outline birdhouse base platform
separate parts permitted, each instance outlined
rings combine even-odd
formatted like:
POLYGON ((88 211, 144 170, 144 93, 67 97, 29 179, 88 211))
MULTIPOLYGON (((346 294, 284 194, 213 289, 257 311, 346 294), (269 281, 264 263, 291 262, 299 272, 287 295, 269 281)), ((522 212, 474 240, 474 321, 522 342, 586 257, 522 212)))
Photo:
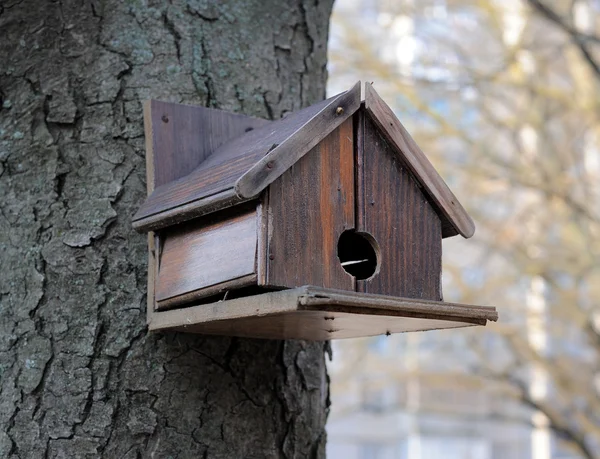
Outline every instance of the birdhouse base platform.
POLYGON ((476 325, 486 325, 488 320, 496 321, 498 316, 495 308, 359 293, 308 286, 272 292, 167 311, 154 311, 149 318, 150 331, 182 331, 195 333, 271 339, 325 340, 428 330, 465 327, 476 325))

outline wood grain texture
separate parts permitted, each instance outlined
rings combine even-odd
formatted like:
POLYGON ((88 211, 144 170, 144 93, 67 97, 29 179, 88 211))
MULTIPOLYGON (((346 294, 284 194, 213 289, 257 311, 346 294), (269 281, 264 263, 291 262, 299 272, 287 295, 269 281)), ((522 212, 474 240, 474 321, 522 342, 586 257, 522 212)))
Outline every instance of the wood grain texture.
POLYGON ((155 296, 154 296, 157 265, 155 257, 155 252, 154 233, 150 231, 147 236, 148 244, 148 264, 147 291, 146 304, 147 308, 146 313, 146 320, 147 324, 150 324, 155 308, 155 296))
POLYGON ((350 309, 355 308, 360 308, 366 311, 371 310, 376 313, 385 315, 390 312, 401 310, 406 314, 425 317, 442 316, 449 318, 465 319, 465 313, 472 319, 497 321, 498 317, 495 307, 443 302, 430 300, 395 297, 386 295, 358 293, 332 289, 323 289, 308 285, 308 293, 300 297, 299 303, 307 309, 314 305, 323 308, 328 306, 343 307, 350 309))
MULTIPOLYGON (((231 191, 226 197, 209 191, 200 202, 193 206, 188 205, 174 211, 169 211, 157 216, 152 201, 170 189, 182 193, 177 184, 186 183, 184 178, 188 175, 224 144, 231 140, 255 129, 270 123, 270 121, 203 107, 192 106, 151 100, 144 103, 144 121, 146 142, 148 198, 133 218, 133 227, 140 232, 155 230, 193 218, 242 201, 231 191)), ((209 190, 211 185, 219 190, 221 174, 217 170, 212 176, 198 178, 209 190)), ((252 163, 248 163, 241 169, 246 170, 252 163)))
POLYGON ((296 129, 294 133, 288 136, 281 142, 274 142, 270 145, 277 145, 263 157, 238 179, 235 188, 238 195, 248 198, 257 195, 286 171, 337 127, 351 117, 358 109, 360 105, 361 84, 359 80, 351 89, 335 98, 321 110, 296 129))
POLYGON ((187 175, 197 167, 213 152, 228 141, 243 134, 249 129, 254 129, 269 123, 268 120, 261 119, 209 108, 150 100, 145 103, 145 117, 150 122, 145 125, 146 140, 150 139, 153 154, 154 188, 158 187, 187 175))
POLYGON ((257 281, 257 275, 253 273, 251 274, 225 281, 195 290, 157 302, 156 306, 156 310, 166 310, 181 306, 186 307, 193 303, 206 298, 221 294, 229 296, 231 291, 236 292, 245 287, 256 285, 257 281))
POLYGON ((257 250, 256 261, 257 285, 262 286, 266 285, 268 265, 268 236, 269 196, 269 191, 268 189, 263 192, 259 203, 257 206, 257 250))
POLYGON ((323 340, 377 335, 391 333, 462 327, 474 325, 484 325, 490 320, 495 322, 498 318, 495 308, 473 306, 345 292, 321 288, 304 286, 299 288, 236 299, 171 311, 156 313, 150 330, 177 330, 189 332, 272 339, 296 339, 323 340))
POLYGON ((474 234, 475 226, 471 218, 410 135, 396 117, 391 109, 379 96, 370 84, 366 83, 365 108, 388 141, 402 153, 402 158, 411 172, 422 185, 441 214, 445 229, 443 237, 447 237, 460 234, 467 239, 474 234))
MULTIPOLYGON (((177 227, 162 236, 162 250, 155 295, 159 310, 164 300, 179 297, 190 300, 189 293, 196 292, 196 298, 208 294, 201 289, 235 279, 246 277, 245 285, 252 281, 247 277, 256 274, 257 226, 257 210, 253 210, 234 216, 226 215, 214 222, 207 224, 203 224, 196 221, 177 227)), ((174 302, 169 302, 170 307, 174 302)))
MULTIPOLYGON (((149 231, 147 235, 148 245, 148 264, 147 287, 147 299, 146 322, 150 324, 154 313, 156 304, 155 299, 155 282, 157 277, 158 267, 156 256, 156 236, 153 231, 149 231)), ((151 105, 150 101, 147 101, 143 104, 145 141, 146 153, 146 191, 148 196, 152 193, 155 187, 154 160, 154 154, 152 130, 151 105)))
POLYGON ((245 199, 241 199, 237 196, 232 188, 226 190, 203 198, 197 201, 164 211, 132 222, 133 227, 137 232, 152 231, 156 231, 206 215, 230 207, 249 201, 245 199))
POLYGON ((154 137, 152 123, 152 101, 148 100, 143 103, 143 119, 144 127, 145 145, 146 153, 145 157, 146 161, 146 190, 149 197, 156 187, 155 176, 154 137))
MULTIPOLYGON (((144 124, 146 148, 147 186, 148 195, 151 195, 155 188, 187 175, 192 170, 196 167, 213 151, 229 140, 242 134, 248 130, 267 124, 267 120, 245 116, 207 108, 151 100, 144 103, 144 124)), ((210 288, 188 291, 167 299, 161 298, 160 292, 155 292, 155 287, 164 289, 165 277, 160 276, 157 260, 162 250, 164 239, 152 230, 159 228, 150 217, 145 223, 145 231, 149 231, 149 250, 147 312, 147 321, 150 322, 154 311, 172 307, 213 293, 210 288)), ((246 286, 253 282, 250 274, 230 281, 227 285, 221 287, 246 286)), ((231 196, 214 196, 205 203, 205 209, 210 209, 216 200, 231 202, 231 196)), ((169 221, 170 215, 166 214, 163 219, 169 221)))
POLYGON ((357 231, 370 234, 378 243, 378 270, 370 279, 357 281, 358 291, 402 297, 441 300, 441 246, 442 240, 440 219, 422 191, 393 149, 381 135, 379 130, 368 116, 364 116, 359 131, 363 143, 357 146, 357 223, 357 231))
POLYGON ((355 143, 354 153, 355 171, 355 227, 360 229, 363 225, 364 213, 361 209, 365 209, 365 198, 363 178, 366 172, 364 169, 364 151, 365 139, 364 141, 365 117, 364 102, 361 103, 361 108, 354 117, 353 124, 355 143))
POLYGON ((287 288, 308 284, 354 290, 354 280, 341 266, 337 257, 337 245, 339 237, 344 230, 354 227, 354 180, 352 119, 348 119, 269 187, 268 269, 266 285, 287 288))
MULTIPOLYGON (((134 227, 139 231, 163 228, 176 221, 180 222, 201 215, 207 203, 206 199, 214 195, 225 194, 231 195, 238 202, 257 196, 266 186, 278 177, 323 138, 357 110, 360 103, 360 87, 357 83, 351 90, 291 114, 286 117, 250 131, 226 143, 216 150, 193 171, 188 168, 188 175, 157 187, 140 208, 134 217, 134 227), (339 106, 343 107, 343 113, 339 115, 335 112, 339 106)), ((223 207, 233 203, 223 201, 223 207)), ((212 205, 210 211, 219 210, 212 205)))

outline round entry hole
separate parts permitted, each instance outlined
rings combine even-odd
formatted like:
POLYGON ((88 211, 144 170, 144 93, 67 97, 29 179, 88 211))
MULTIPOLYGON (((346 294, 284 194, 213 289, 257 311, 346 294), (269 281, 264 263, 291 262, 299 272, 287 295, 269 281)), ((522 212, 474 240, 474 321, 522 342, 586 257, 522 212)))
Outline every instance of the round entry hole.
POLYGON ((342 266, 346 272, 360 280, 372 277, 377 272, 377 243, 370 235, 362 233, 358 233, 353 230, 347 230, 342 233, 338 242, 338 257, 342 266))

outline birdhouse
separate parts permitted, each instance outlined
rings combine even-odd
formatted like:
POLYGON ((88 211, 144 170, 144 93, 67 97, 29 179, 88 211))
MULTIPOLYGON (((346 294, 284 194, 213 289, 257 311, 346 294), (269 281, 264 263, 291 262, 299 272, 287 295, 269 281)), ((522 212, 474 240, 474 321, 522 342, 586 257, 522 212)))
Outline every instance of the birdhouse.
POLYGON ((148 320, 150 330, 167 330, 261 338, 321 340, 487 324, 487 320, 497 320, 496 308, 445 303, 441 291, 442 239, 458 235, 468 238, 474 234, 474 223, 407 131, 368 83, 363 103, 359 83, 347 91, 273 122, 208 108, 153 101, 145 103, 148 197, 132 220, 135 230, 149 233, 148 320))

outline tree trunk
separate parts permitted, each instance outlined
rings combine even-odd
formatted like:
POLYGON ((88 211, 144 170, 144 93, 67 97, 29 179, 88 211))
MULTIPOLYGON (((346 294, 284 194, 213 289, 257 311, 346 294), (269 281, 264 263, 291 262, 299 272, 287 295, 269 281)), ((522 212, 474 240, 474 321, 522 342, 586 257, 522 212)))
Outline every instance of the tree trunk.
POLYGON ((178 334, 148 335, 145 327, 146 237, 131 230, 131 217, 145 196, 145 159, 141 101, 149 98, 209 106, 274 119, 324 98, 326 44, 332 0, 242 0, 222 2, 202 0, 159 2, 107 0, 79 1, 2 0, 0 7, 0 389, 0 458, 77 458, 324 457, 328 388, 322 344, 292 341, 280 342, 178 334))

